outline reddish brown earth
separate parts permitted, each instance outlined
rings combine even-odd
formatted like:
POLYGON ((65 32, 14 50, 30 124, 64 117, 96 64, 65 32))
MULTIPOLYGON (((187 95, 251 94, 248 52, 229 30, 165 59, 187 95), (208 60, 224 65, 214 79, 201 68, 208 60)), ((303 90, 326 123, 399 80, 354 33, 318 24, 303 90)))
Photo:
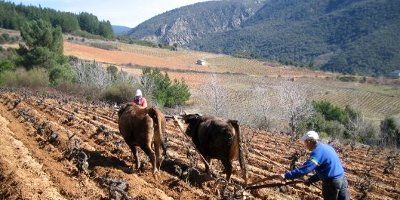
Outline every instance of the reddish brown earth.
MULTIPOLYGON (((131 164, 130 151, 124 143, 118 131, 114 109, 106 105, 84 103, 72 98, 46 92, 41 94, 24 91, 0 93, 0 140, 1 144, 0 155, 0 199, 112 199, 125 196, 134 199, 221 199, 223 194, 223 184, 202 173, 204 168, 197 156, 193 159, 188 152, 190 145, 172 122, 168 122, 168 153, 171 158, 163 163, 162 172, 153 178, 150 165, 142 151, 140 157, 146 164, 144 169, 131 173, 128 168, 131 164), (75 148, 89 157, 87 161, 88 169, 79 171, 80 164, 70 151, 76 143, 75 148), (126 181, 127 187, 118 191, 105 181, 115 179, 126 181), (185 171, 188 166, 194 169, 190 177, 180 176, 176 172, 177 167, 185 171), (51 136, 54 132, 59 137, 53 141, 51 136)), ((386 149, 371 148, 366 146, 335 145, 342 150, 340 154, 347 171, 352 199, 360 199, 364 192, 367 199, 400 199, 400 170, 397 165, 388 175, 383 173, 387 157, 396 154, 386 149)), ((297 150, 301 150, 301 144, 290 141, 290 137, 246 128, 241 129, 247 139, 254 138, 247 143, 248 153, 248 166, 251 182, 288 170, 290 163, 289 157, 297 150)), ((300 184, 283 188, 270 188, 250 192, 250 198, 261 199, 320 199, 320 185, 308 187, 300 184)), ((221 172, 217 176, 224 177, 219 163, 214 162, 214 172, 221 172)), ((236 187, 244 183, 237 174, 233 179, 236 187)), ((233 188, 229 186, 224 195, 232 195, 233 188)), ((393 161, 399 163, 398 154, 393 161)), ((234 168, 239 169, 237 162, 234 168)), ((277 182, 271 178, 270 182, 277 182)))
POLYGON ((136 75, 141 73, 140 68, 144 66, 158 68, 169 73, 174 78, 185 79, 190 86, 198 86, 202 84, 207 83, 210 79, 211 74, 223 75, 223 77, 235 75, 245 76, 266 77, 283 77, 296 79, 300 77, 315 78, 321 78, 332 77, 332 74, 318 71, 314 71, 304 68, 295 68, 286 66, 274 66, 274 63, 265 63, 260 61, 247 59, 236 58, 225 55, 221 55, 202 52, 184 50, 180 51, 173 51, 162 49, 146 47, 135 45, 131 45, 120 43, 108 43, 120 50, 110 50, 102 49, 80 44, 64 41, 64 55, 72 55, 85 60, 94 60, 98 62, 108 63, 122 67, 123 70, 136 75), (195 64, 198 59, 207 59, 207 66, 200 66, 195 64))
POLYGON ((172 69, 187 69, 191 67, 195 66, 196 58, 179 54, 171 56, 165 57, 161 55, 155 55, 144 53, 133 52, 123 51, 111 51, 83 45, 68 42, 64 42, 64 51, 66 55, 73 55, 83 59, 94 60, 100 62, 104 62, 122 65, 123 64, 128 64, 130 63, 143 66, 147 66, 168 67, 172 69))

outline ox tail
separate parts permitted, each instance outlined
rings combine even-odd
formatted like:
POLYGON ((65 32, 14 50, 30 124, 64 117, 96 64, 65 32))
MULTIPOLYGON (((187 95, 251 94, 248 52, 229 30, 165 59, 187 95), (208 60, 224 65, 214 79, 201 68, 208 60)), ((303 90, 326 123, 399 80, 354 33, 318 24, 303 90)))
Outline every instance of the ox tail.
POLYGON ((246 185, 247 183, 247 167, 246 158, 244 154, 245 152, 244 148, 242 144, 243 139, 242 138, 238 122, 237 120, 229 120, 229 121, 232 125, 234 128, 237 135, 236 134, 235 141, 236 145, 232 145, 238 147, 239 159, 240 166, 242 170, 242 176, 245 181, 246 185))
MULTIPOLYGON (((166 156, 166 147, 164 142, 163 141, 164 136, 163 135, 163 127, 164 129, 163 123, 166 123, 162 121, 166 118, 164 118, 162 113, 156 108, 152 107, 153 108, 149 108, 148 111, 149 114, 153 120, 156 126, 154 126, 154 140, 155 152, 158 157, 161 158, 161 155, 160 148, 162 148, 164 152, 164 156, 166 156)), ((161 161, 158 165, 160 166, 161 165, 161 161)))

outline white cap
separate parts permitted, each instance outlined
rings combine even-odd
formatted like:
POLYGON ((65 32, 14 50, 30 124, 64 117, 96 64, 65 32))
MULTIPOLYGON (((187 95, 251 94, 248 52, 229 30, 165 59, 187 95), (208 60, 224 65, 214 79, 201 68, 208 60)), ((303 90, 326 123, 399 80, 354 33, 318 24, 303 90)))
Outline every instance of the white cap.
POLYGON ((136 96, 135 94, 136 98, 138 96, 142 96, 142 91, 139 89, 136 90, 136 96))
POLYGON ((308 132, 304 134, 304 136, 300 139, 303 141, 311 139, 315 140, 319 140, 319 136, 317 132, 313 131, 308 131, 308 132))

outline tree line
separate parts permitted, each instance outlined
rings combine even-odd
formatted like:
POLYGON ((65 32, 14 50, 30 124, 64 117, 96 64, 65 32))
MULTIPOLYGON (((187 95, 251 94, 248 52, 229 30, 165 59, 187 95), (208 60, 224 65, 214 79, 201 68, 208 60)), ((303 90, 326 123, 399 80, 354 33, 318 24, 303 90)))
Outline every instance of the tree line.
POLYGON ((66 12, 57 11, 53 9, 31 6, 25 6, 21 4, 17 5, 10 2, 0 1, 0 27, 8 29, 20 30, 25 22, 35 20, 42 20, 50 23, 54 27, 61 27, 62 32, 67 33, 76 33, 82 31, 88 32, 88 33, 101 36, 105 38, 110 39, 114 37, 111 24, 109 21, 100 21, 95 15, 85 12, 77 14, 66 12))

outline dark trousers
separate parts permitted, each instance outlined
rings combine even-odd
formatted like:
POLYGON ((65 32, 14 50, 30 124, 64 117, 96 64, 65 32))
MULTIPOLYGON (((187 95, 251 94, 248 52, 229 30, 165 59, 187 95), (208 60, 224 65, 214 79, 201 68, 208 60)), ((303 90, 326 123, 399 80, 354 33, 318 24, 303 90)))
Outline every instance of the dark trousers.
POLYGON ((330 180, 325 180, 323 181, 323 185, 322 192, 324 200, 348 200, 350 199, 348 191, 348 184, 347 180, 345 176, 342 177, 342 178, 330 180))

